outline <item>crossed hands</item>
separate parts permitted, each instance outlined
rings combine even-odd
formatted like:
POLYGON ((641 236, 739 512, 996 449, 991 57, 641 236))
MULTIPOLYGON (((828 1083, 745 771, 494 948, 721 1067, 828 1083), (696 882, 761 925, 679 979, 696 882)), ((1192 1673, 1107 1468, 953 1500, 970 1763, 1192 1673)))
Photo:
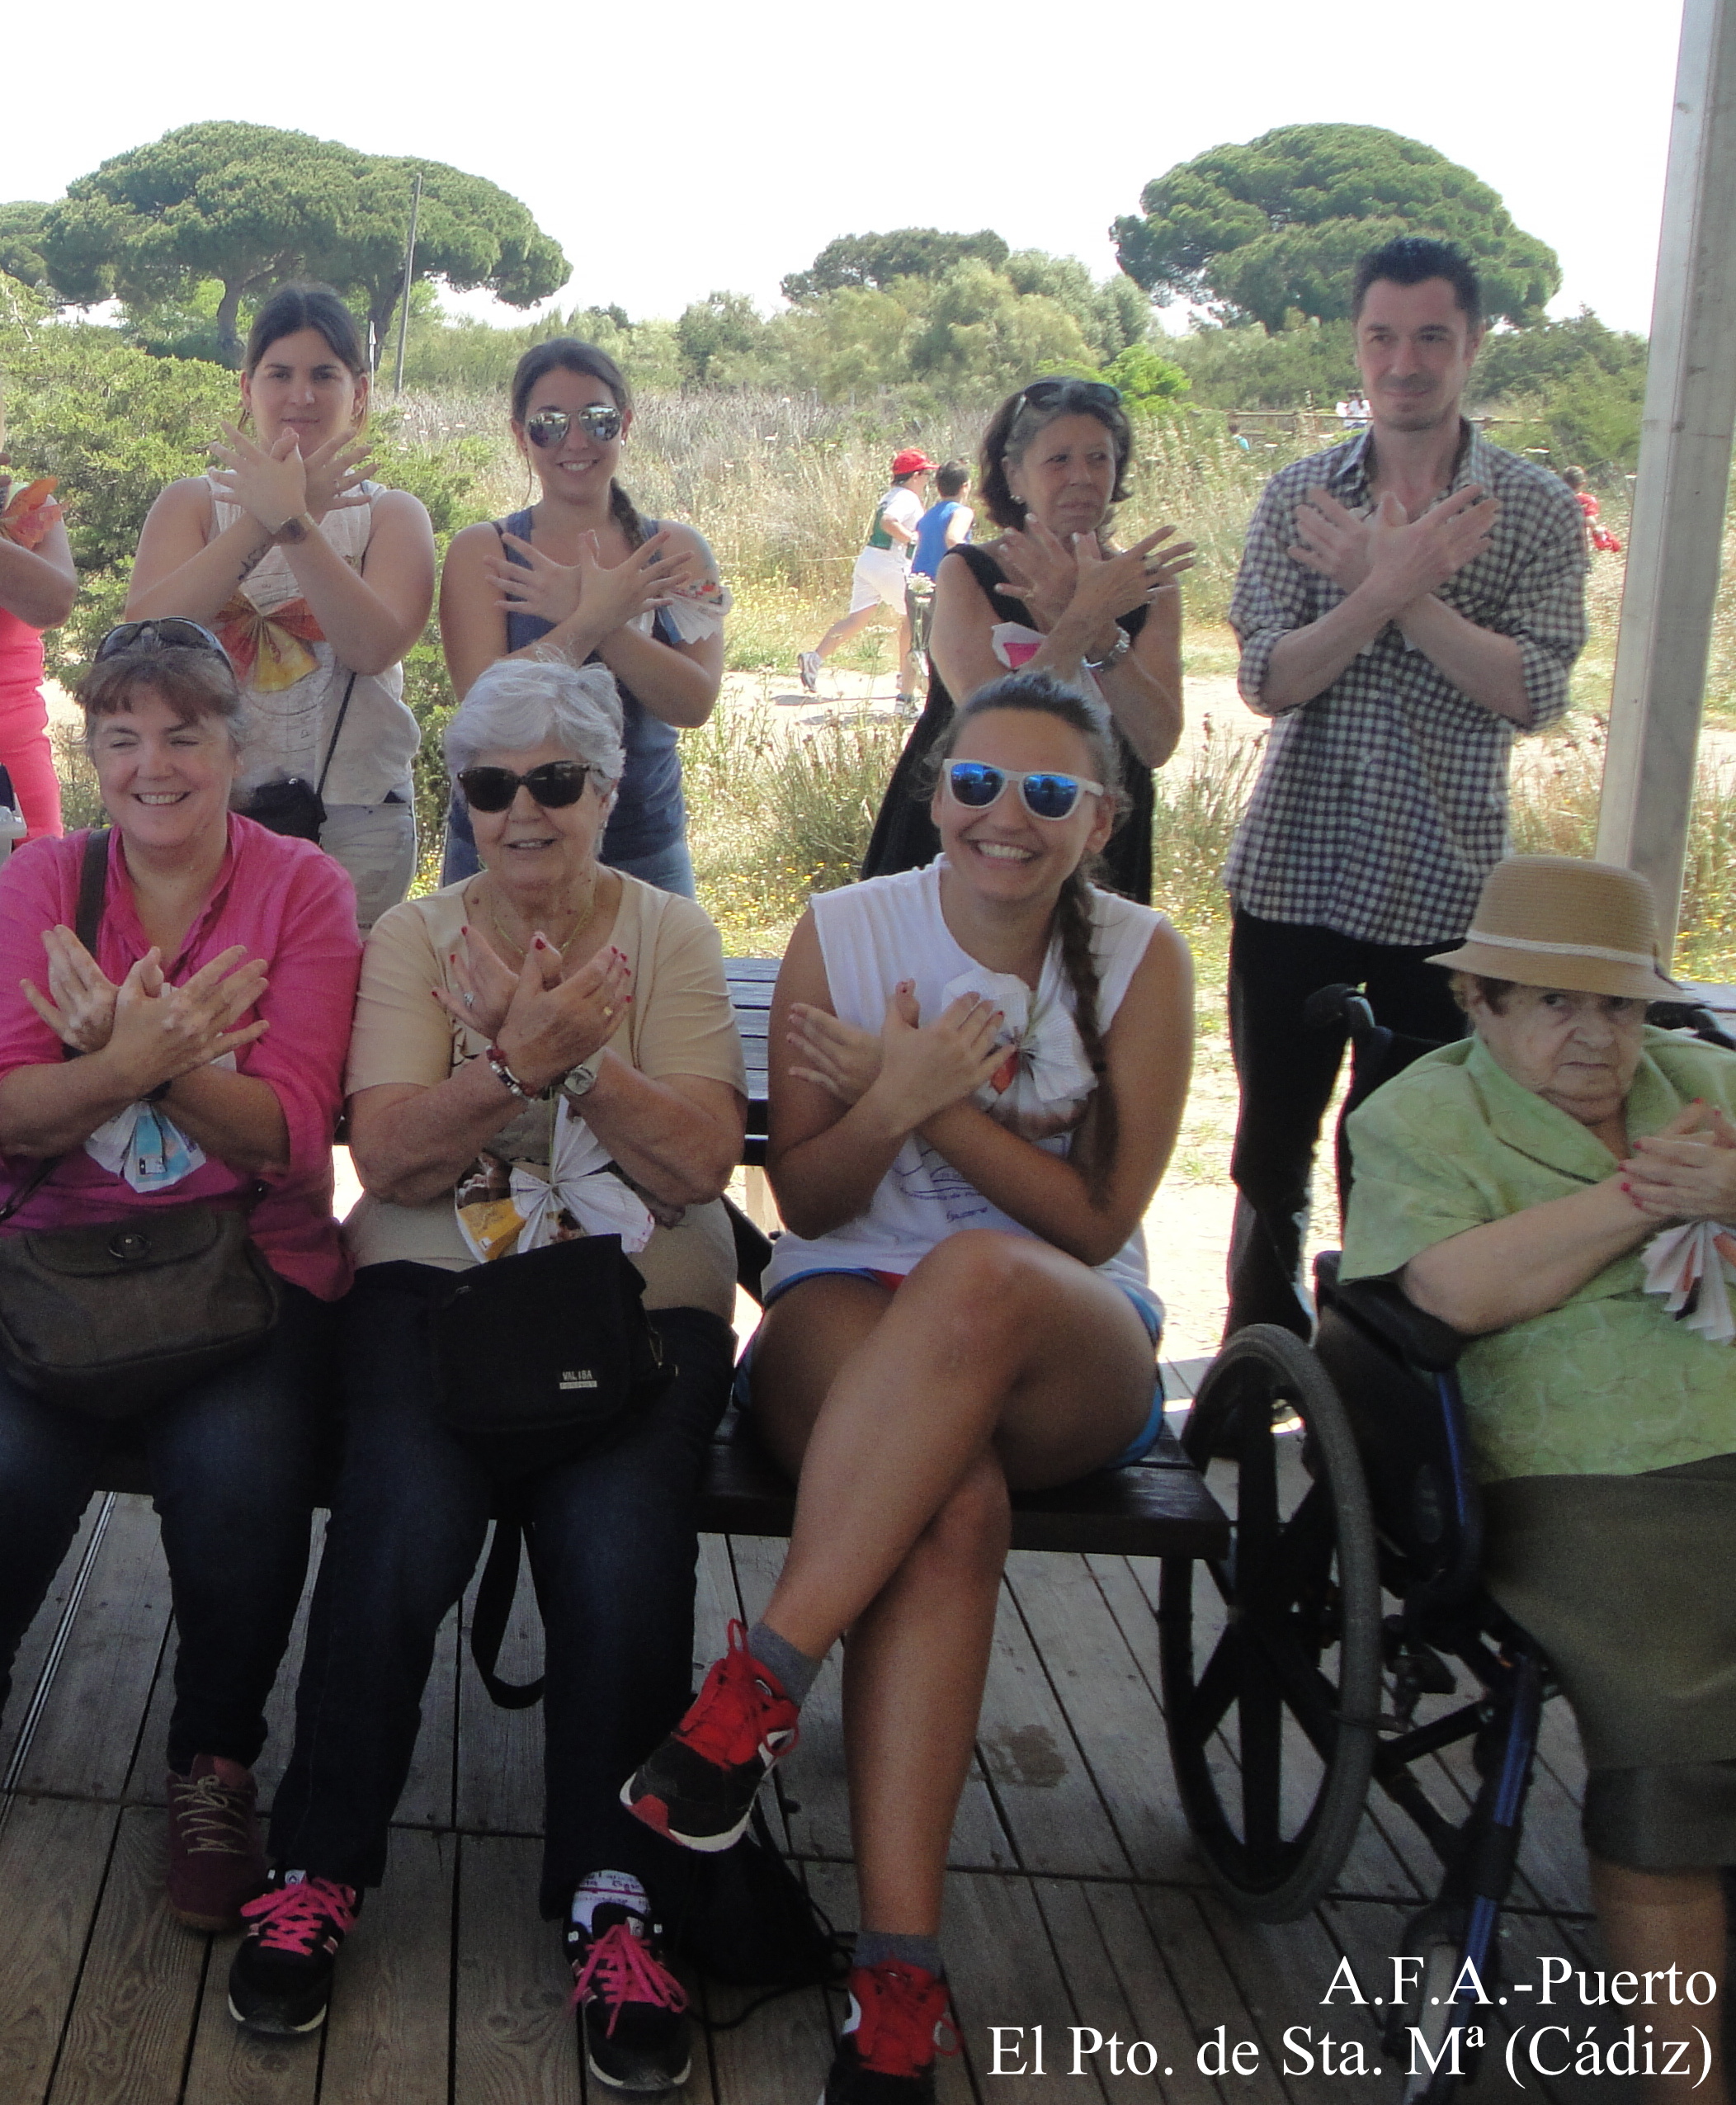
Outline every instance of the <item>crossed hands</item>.
POLYGON ((432 997, 451 1019, 495 1041, 513 1073, 529 1089, 538 1090, 591 1056, 614 1035, 631 999, 631 969, 625 952, 610 945, 583 962, 569 965, 543 934, 535 934, 519 972, 514 974, 478 933, 467 927, 462 931, 463 951, 452 953, 448 963, 460 992, 436 987, 432 997))
POLYGON ((879 1034, 858 1028, 809 1003, 796 1003, 790 1011, 786 1041, 800 1064, 791 1065, 791 1074, 823 1088, 850 1107, 876 1088, 899 1129, 913 1132, 934 1115, 969 1098, 995 1074, 1007 1058, 1002 1012, 991 1003, 969 993, 959 997, 931 1025, 922 1024, 913 980, 895 986, 879 1034))
POLYGON ((667 528, 649 537, 620 564, 610 569, 602 565, 597 534, 587 531, 580 537, 578 561, 565 566, 516 535, 503 535, 503 540, 521 554, 530 567, 508 561, 502 550, 493 555, 484 569, 500 595, 495 604, 503 611, 528 613, 555 625, 571 617, 582 607, 601 625, 601 634, 611 634, 640 613, 666 605, 682 588, 700 581, 701 559, 691 545, 678 547, 667 528))
POLYGON ((1721 1110, 1698 1101, 1687 1106, 1657 1134, 1635 1140, 1633 1156, 1620 1165, 1624 1192, 1641 1213, 1659 1224, 1709 1220, 1736 1225, 1736 1129, 1721 1110))
POLYGON ((1295 521, 1298 540, 1287 551, 1295 561, 1337 583, 1347 595, 1372 578, 1397 611, 1432 593, 1487 548, 1500 507, 1478 486, 1468 484, 1411 522, 1396 497, 1388 491, 1366 517, 1360 518, 1323 488, 1310 491, 1298 506, 1295 521))
POLYGON ((1104 555, 1096 532, 1075 534, 1067 544, 1028 513, 1024 528, 1005 530, 998 555, 1007 579, 994 588, 998 594, 1022 601, 1047 632, 1069 610, 1098 625, 1118 618, 1174 588, 1182 573, 1192 567, 1196 544, 1181 541, 1163 548, 1177 530, 1167 525, 1115 555, 1104 555))
POLYGON ((109 1050, 136 1097, 258 1040, 270 1027, 264 1018, 236 1029, 238 1020, 262 995, 268 983, 266 960, 248 958, 245 946, 234 945, 209 961, 177 989, 166 982, 160 950, 154 946, 134 963, 119 986, 109 979, 73 931, 60 925, 42 932, 48 957, 49 993, 45 995, 27 979, 20 983, 26 1000, 64 1043, 83 1055, 109 1050))
POLYGON ((366 441, 347 433, 333 437, 304 458, 295 432, 285 432, 268 449, 227 421, 221 427, 226 442, 213 442, 210 451, 226 465, 213 471, 212 479, 266 531, 274 535, 285 522, 305 512, 318 521, 332 512, 367 504, 368 496, 361 487, 374 465, 366 441))

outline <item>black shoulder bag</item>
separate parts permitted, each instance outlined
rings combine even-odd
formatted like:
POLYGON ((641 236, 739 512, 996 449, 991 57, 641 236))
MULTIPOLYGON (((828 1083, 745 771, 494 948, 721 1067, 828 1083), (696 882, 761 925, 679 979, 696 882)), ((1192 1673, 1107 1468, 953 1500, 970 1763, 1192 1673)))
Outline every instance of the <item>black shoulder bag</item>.
POLYGON ((255 788, 241 809, 243 814, 279 835, 318 842, 328 815, 323 794, 357 676, 351 671, 316 785, 299 776, 266 782, 255 788))
MULTIPOLYGON (((279 1319, 282 1295, 277 1277, 248 1234, 248 1209, 192 1204, 136 1208, 118 1220, 83 1227, 0 1234, 0 1362, 19 1385, 51 1402, 105 1420, 124 1419, 260 1347, 279 1319)), ((94 956, 105 904, 110 833, 93 829, 85 847, 77 921, 80 942, 94 956)), ((10 1219, 46 1182, 64 1156, 46 1159, 0 1211, 0 1223, 10 1219)))

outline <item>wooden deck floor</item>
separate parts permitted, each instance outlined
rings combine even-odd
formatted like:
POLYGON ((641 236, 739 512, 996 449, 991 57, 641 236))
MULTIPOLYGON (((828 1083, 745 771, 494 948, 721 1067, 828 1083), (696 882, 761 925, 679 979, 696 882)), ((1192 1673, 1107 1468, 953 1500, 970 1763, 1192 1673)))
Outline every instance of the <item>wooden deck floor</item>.
MULTIPOLYGON (((243 2037, 225 2013, 229 1941, 184 1932, 162 1908, 162 1745, 173 1639, 155 1517, 142 1499, 98 1500, 21 1654, 0 1753, 0 2105, 564 2105, 583 2096, 556 1934, 535 1917, 540 1786, 539 1716, 496 1711, 460 1655, 458 1617, 443 1636, 414 1772, 394 1827, 389 1875, 347 1947, 323 2037, 271 2045, 243 2037)), ((977 1756, 955 1835, 946 1942, 964 2052, 941 2066, 946 2105, 1230 2098, 1252 2105, 1396 2098, 1394 2072, 1353 2083, 1300 2070, 1281 2035, 1297 2025, 1375 2045, 1363 2015, 1320 2002, 1342 1956, 1379 1976, 1431 1870, 1415 1832, 1388 1807, 1366 1817, 1337 1894, 1304 1922, 1275 1929, 1238 1920, 1208 1887, 1175 1801, 1156 1691, 1155 1567, 1143 1560, 1018 1554, 1008 1569, 977 1756), (1110 2074, 1106 2054, 1069 2074, 1072 2027, 1155 2043, 1155 2075, 1110 2074), (1045 2074, 994 2074, 990 2027, 1045 2027, 1045 2074), (1254 2074, 1215 2081, 1196 2067, 1196 2046, 1219 2029, 1261 2048, 1254 2074)), ((1540 1953, 1585 1960, 1587 1898, 1574 1801, 1581 1773, 1573 1726, 1564 1712, 1549 1717, 1507 1942, 1510 1978, 1535 1977, 1540 1953)), ((686 2095, 696 2105, 810 2105, 820 2088, 837 2013, 817 1990, 781 2000, 701 2047, 686 2095)), ((782 1774, 784 1831, 814 1890, 844 1927, 854 1923, 834 1664, 807 1706, 801 1746, 782 1774)), ((697 1652, 703 1661, 720 1650, 727 1617, 753 1615, 767 1596, 781 1544, 709 1536, 702 1543, 697 1652)), ((277 1693, 261 1782, 268 1798, 286 1746, 294 1654, 277 1693)), ((521 1616, 502 1664, 511 1673, 535 1658, 534 1627, 521 1616)), ((1431 1787, 1450 1804, 1464 1788, 1463 1758, 1436 1763, 1431 1787)), ((1585 2087, 1529 2079, 1532 2098, 1585 2087)), ((1510 2088, 1491 2070, 1481 2096, 1510 2088)))

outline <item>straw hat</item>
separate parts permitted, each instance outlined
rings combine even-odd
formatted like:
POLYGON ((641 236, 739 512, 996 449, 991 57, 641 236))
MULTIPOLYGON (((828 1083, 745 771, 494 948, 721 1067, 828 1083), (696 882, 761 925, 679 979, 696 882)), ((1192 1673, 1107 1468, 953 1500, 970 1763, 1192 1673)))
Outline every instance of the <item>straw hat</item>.
POLYGON ((1520 855, 1499 862, 1484 885, 1465 941, 1460 948, 1430 958, 1429 962, 1519 984, 1650 1000, 1672 998, 1681 991, 1658 966, 1655 905, 1649 885, 1640 874, 1619 866, 1564 857, 1520 855))

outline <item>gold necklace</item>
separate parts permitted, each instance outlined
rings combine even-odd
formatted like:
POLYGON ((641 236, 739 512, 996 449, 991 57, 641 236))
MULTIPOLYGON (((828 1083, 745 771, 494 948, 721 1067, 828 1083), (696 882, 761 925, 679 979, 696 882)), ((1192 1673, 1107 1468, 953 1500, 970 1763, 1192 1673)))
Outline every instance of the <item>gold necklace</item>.
MULTIPOLYGON (((516 952, 518 962, 521 965, 527 953, 526 946, 514 942, 507 934, 500 920, 491 885, 485 892, 484 902, 489 922, 497 937, 506 950, 516 952)), ((593 918, 597 890, 597 879, 594 873, 589 892, 573 927, 564 942, 557 946, 558 954, 564 960, 568 951, 593 918)))

